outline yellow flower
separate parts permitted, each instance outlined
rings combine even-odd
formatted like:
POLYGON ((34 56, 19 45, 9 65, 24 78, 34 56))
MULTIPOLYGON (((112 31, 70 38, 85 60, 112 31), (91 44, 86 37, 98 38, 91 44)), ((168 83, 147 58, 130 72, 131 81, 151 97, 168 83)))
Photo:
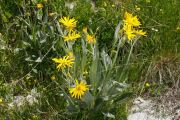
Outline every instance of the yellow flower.
POLYGON ((122 21, 124 21, 124 25, 122 30, 120 30, 120 33, 123 33, 121 31, 123 30, 125 35, 127 36, 128 40, 132 40, 133 39, 138 35, 146 36, 146 32, 143 31, 138 29, 141 24, 137 17, 138 16, 133 16, 133 15, 127 12, 125 12, 125 17, 124 15, 125 19, 122 21))
POLYGON ((96 42, 95 36, 93 35, 91 35, 87 34, 86 38, 88 43, 92 44, 96 42))
POLYGON ((67 75, 67 77, 72 78, 71 74, 69 72, 65 75, 67 75))
POLYGON ((55 75, 52 75, 50 79, 53 81, 56 79, 55 75))
POLYGON ((57 66, 57 69, 64 69, 68 67, 72 67, 72 66, 74 63, 74 58, 70 58, 67 54, 67 56, 65 56, 62 58, 54 58, 52 59, 55 63, 59 64, 57 66))
POLYGON ((83 72, 83 76, 87 76, 88 75, 88 71, 86 70, 83 72))
POLYGON ((148 83, 145 84, 146 87, 150 87, 150 84, 148 83))
POLYGON ((133 15, 127 12, 125 12, 124 18, 126 19, 122 20, 126 23, 124 24, 127 24, 131 26, 138 27, 142 24, 140 22, 137 17, 138 16, 133 16, 133 15))
POLYGON ((87 34, 87 27, 84 27, 83 30, 84 33, 87 34))
POLYGON ((81 99, 82 97, 89 88, 88 89, 88 85, 86 85, 86 83, 82 81, 81 80, 79 84, 78 80, 76 80, 76 84, 75 87, 71 88, 69 88, 69 91, 72 97, 76 98, 81 99))
POLYGON ((81 37, 82 36, 74 31, 72 31, 68 33, 68 35, 63 37, 64 39, 64 41, 72 41, 77 39, 81 37))
POLYGON ((71 19, 68 17, 64 17, 60 19, 59 22, 63 24, 66 28, 66 29, 71 30, 75 28, 76 26, 77 21, 73 18, 71 19))
POLYGON ((146 34, 147 33, 141 30, 135 30, 134 32, 138 35, 147 36, 146 34))
POLYGON ((123 28, 124 32, 126 35, 129 41, 130 40, 131 40, 136 37, 136 35, 133 30, 131 26, 127 25, 126 24, 123 28))
POLYGON ((74 60, 74 56, 73 52, 69 52, 67 53, 70 59, 72 59, 73 58, 74 60))
POLYGON ((35 6, 39 9, 40 9, 44 7, 43 4, 39 3, 35 6))

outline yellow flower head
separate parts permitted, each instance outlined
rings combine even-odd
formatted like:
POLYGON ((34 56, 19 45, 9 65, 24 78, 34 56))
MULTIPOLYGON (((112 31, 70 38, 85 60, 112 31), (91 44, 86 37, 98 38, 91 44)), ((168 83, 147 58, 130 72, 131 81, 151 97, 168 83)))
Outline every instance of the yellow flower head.
POLYGON ((68 17, 64 17, 60 19, 59 22, 63 24, 66 28, 67 30, 71 30, 75 28, 76 26, 77 21, 73 18, 71 19, 68 17))
POLYGON ((67 54, 67 56, 65 56, 62 58, 54 58, 52 59, 55 63, 59 64, 57 66, 57 69, 64 69, 68 67, 72 67, 72 66, 74 63, 74 58, 70 58, 67 54))
POLYGON ((84 33, 87 34, 87 27, 84 27, 83 30, 84 33))
POLYGON ((126 24, 123 28, 124 32, 128 39, 129 40, 131 40, 136 37, 136 35, 133 30, 131 26, 127 25, 126 24))
POLYGON ((125 35, 127 36, 128 40, 132 40, 133 39, 138 35, 146 36, 146 32, 145 32, 141 30, 139 30, 139 27, 141 24, 137 17, 138 16, 133 16, 133 15, 127 12, 125 12, 125 19, 122 21, 124 21, 124 25, 122 30, 123 30, 125 35))
POLYGON ((124 18, 126 19, 122 20, 126 23, 124 24, 127 24, 131 26, 138 27, 142 24, 140 22, 137 17, 138 16, 133 16, 133 15, 127 12, 125 12, 124 18))
POLYGON ((52 75, 50 79, 53 81, 56 79, 55 75, 52 75))
POLYGON ((86 38, 88 43, 92 44, 96 42, 95 36, 93 35, 91 35, 87 34, 86 38))
POLYGON ((75 32, 77 31, 72 31, 68 33, 68 35, 63 37, 64 39, 64 41, 73 41, 81 37, 81 35, 77 33, 75 32))
POLYGON ((74 56, 73 52, 69 52, 67 53, 70 59, 72 59, 73 58, 74 60, 74 56))
POLYGON ((148 83, 145 84, 146 87, 150 87, 150 84, 148 83))
POLYGON ((83 98, 82 97, 89 88, 88 89, 88 85, 86 85, 86 83, 82 81, 81 80, 79 84, 78 80, 76 80, 76 84, 75 87, 69 88, 69 91, 72 97, 79 99, 83 98))
POLYGON ((39 3, 35 6, 39 9, 42 9, 44 7, 43 4, 39 3))
POLYGON ((146 34, 147 33, 142 30, 135 30, 134 32, 138 35, 147 36, 146 34))

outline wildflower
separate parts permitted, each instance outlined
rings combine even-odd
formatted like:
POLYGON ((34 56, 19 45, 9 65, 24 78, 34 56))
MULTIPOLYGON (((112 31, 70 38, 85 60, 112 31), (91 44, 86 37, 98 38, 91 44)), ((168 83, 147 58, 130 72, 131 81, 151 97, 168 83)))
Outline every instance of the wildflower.
POLYGON ((142 24, 140 22, 137 17, 138 16, 133 16, 133 15, 127 12, 125 12, 124 18, 126 19, 122 20, 126 23, 124 24, 127 24, 131 26, 138 27, 142 24))
POLYGON ((72 32, 69 32, 67 36, 64 36, 64 41, 72 41, 77 39, 81 37, 82 36, 74 31, 70 31, 72 32))
POLYGON ((63 24, 66 28, 66 29, 71 30, 76 27, 76 25, 77 21, 73 18, 71 19, 68 17, 64 17, 60 19, 59 22, 63 24))
POLYGON ((73 58, 74 60, 74 56, 73 52, 68 52, 68 56, 69 56, 71 60, 73 58))
POLYGON ((71 74, 69 72, 65 75, 67 75, 67 77, 72 78, 71 74))
POLYGON ((49 78, 53 81, 56 79, 55 75, 53 75, 49 78))
POLYGON ((57 68, 58 69, 65 69, 67 67, 72 67, 72 66, 74 63, 74 58, 70 58, 67 54, 67 56, 65 56, 62 58, 53 58, 52 60, 56 63, 58 63, 57 68))
POLYGON ((148 83, 145 84, 146 87, 150 87, 150 84, 148 83))
POLYGON ((81 99, 82 97, 88 89, 88 85, 86 85, 86 83, 82 81, 81 80, 79 84, 78 80, 76 80, 76 84, 75 87, 69 89, 69 91, 72 97, 76 98, 81 99))
POLYGON ((87 34, 87 27, 84 27, 83 30, 84 33, 87 34))
POLYGON ((128 39, 128 40, 132 40, 133 39, 138 35, 146 36, 146 32, 143 31, 139 29, 139 28, 141 24, 137 17, 138 16, 133 16, 133 15, 127 12, 125 12, 125 17, 124 15, 125 19, 123 20, 124 22, 124 26, 122 30, 120 30, 120 34, 122 31, 123 30, 128 39))
POLYGON ((145 34, 147 33, 141 30, 135 30, 134 32, 139 35, 146 36, 148 36, 145 34))
POLYGON ((123 28, 124 31, 129 41, 130 40, 131 40, 136 37, 136 33, 135 35, 131 26, 125 25, 123 28))
POLYGON ((44 7, 43 4, 39 3, 35 6, 39 9, 42 9, 44 7))
POLYGON ((96 42, 95 37, 96 36, 92 35, 87 34, 87 38, 86 36, 87 42, 91 44, 96 42))
POLYGON ((88 75, 88 71, 86 70, 83 72, 83 76, 87 76, 88 75))

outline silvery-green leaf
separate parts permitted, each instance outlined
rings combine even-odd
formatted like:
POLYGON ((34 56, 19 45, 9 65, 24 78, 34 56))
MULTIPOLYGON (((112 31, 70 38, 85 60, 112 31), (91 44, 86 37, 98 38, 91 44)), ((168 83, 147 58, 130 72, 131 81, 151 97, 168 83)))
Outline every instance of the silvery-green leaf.
POLYGON ((109 118, 111 118, 115 119, 115 116, 112 114, 108 112, 109 113, 103 113, 103 115, 109 118))
POLYGON ((23 44, 26 46, 31 46, 31 44, 27 42, 23 41, 23 44))
POLYGON ((24 61, 34 61, 29 57, 24 59, 26 60, 24 61))
POLYGON ((40 41, 41 44, 46 42, 46 39, 44 39, 40 41))
POLYGON ((35 73, 37 73, 37 69, 33 69, 31 70, 35 73))
POLYGON ((101 58, 102 56, 104 66, 107 71, 108 67, 111 67, 112 65, 112 61, 109 55, 103 50, 101 53, 101 58))
POLYGON ((42 62, 42 60, 39 56, 38 59, 34 62, 42 62))

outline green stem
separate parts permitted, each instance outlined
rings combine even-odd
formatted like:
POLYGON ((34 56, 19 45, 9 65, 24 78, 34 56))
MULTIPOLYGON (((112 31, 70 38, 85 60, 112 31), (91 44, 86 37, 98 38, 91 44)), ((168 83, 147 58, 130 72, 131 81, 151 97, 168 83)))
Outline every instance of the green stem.
POLYGON ((135 44, 137 40, 136 38, 135 41, 132 43, 131 41, 131 48, 126 62, 124 69, 123 69, 119 78, 119 80, 121 80, 123 73, 126 69, 128 64, 129 64, 130 58, 135 44))

